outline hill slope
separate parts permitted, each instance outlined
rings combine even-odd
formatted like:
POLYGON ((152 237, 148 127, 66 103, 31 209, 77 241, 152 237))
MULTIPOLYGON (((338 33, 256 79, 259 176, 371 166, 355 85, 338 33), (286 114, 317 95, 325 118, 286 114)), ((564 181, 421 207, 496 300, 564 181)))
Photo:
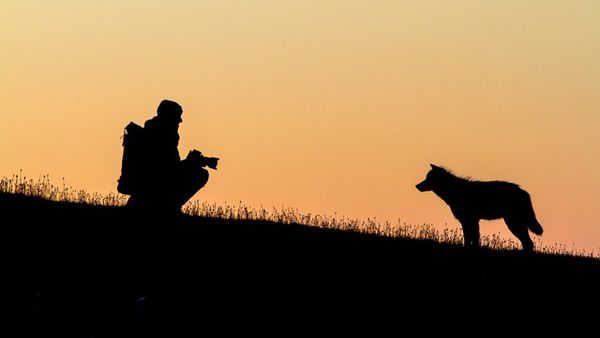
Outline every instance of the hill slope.
POLYGON ((235 221, 185 216, 174 218, 141 217, 123 208, 54 202, 16 195, 0 194, 0 205, 4 277, 7 282, 2 297, 8 320, 26 336, 31 329, 60 333, 64 336, 116 336, 122 334, 169 336, 178 330, 197 335, 209 332, 275 332, 279 334, 352 331, 356 330, 406 332, 417 329, 421 333, 474 331, 482 333, 529 331, 537 333, 559 329, 582 330, 594 327, 600 309, 600 260, 548 255, 527 255, 517 252, 473 251, 450 245, 406 239, 393 239, 347 232, 267 222, 235 221))

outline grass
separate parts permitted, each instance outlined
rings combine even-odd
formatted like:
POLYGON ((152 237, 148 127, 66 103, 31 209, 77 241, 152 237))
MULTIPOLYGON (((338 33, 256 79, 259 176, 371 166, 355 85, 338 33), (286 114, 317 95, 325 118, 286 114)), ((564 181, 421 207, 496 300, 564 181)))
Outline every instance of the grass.
POLYGON ((117 194, 104 196, 70 188, 64 183, 56 188, 47 176, 32 181, 20 174, 0 180, 0 201, 3 281, 0 296, 8 336, 112 337, 116 336, 149 337, 209 336, 257 332, 285 336, 300 333, 307 336, 332 333, 368 331, 370 336, 397 336, 411 332, 421 335, 468 331, 501 333, 528 332, 556 332, 557 327, 572 332, 593 332, 597 325, 597 310, 600 303, 600 261, 563 252, 556 254, 527 254, 509 247, 502 238, 486 237, 484 245, 503 248, 474 250, 462 247, 458 230, 440 231, 432 225, 389 224, 370 219, 365 221, 300 213, 294 209, 255 210, 242 205, 188 204, 182 217, 148 217, 122 207, 127 197, 117 194))
POLYGON ((62 186, 58 186, 52 183, 49 175, 44 175, 36 180, 26 177, 20 170, 19 174, 15 174, 10 177, 4 177, 0 179, 0 193, 16 194, 40 198, 51 201, 62 202, 68 202, 92 205, 113 206, 124 206, 127 200, 127 196, 117 193, 109 193, 105 195, 97 193, 89 193, 82 189, 75 189, 67 185, 64 178, 62 178, 62 186))
MULTIPOLYGON (((432 241, 445 244, 462 245, 463 241, 463 236, 460 228, 450 229, 439 229, 433 224, 412 224, 399 221, 395 224, 388 222, 379 222, 376 218, 358 219, 348 218, 334 214, 333 216, 305 213, 291 207, 278 209, 274 207, 270 210, 263 208, 257 209, 246 206, 242 203, 219 205, 215 203, 193 201, 186 204, 182 209, 187 215, 232 220, 266 221, 284 224, 297 224, 319 228, 343 230, 394 238, 401 238, 432 241)), ((0 193, 18 194, 53 201, 78 203, 90 205, 109 206, 125 206, 128 197, 122 194, 111 192, 107 194, 90 193, 82 189, 75 189, 65 183, 66 179, 62 178, 62 185, 58 186, 52 183, 49 175, 44 175, 35 180, 24 176, 21 170, 18 174, 0 179, 0 193)), ((532 237, 537 252, 558 255, 596 258, 600 258, 600 251, 579 249, 558 243, 550 245, 544 244, 539 237, 532 237)), ((520 244, 513 240, 505 238, 496 233, 491 235, 481 235, 481 246, 494 250, 503 251, 520 250, 520 244)))

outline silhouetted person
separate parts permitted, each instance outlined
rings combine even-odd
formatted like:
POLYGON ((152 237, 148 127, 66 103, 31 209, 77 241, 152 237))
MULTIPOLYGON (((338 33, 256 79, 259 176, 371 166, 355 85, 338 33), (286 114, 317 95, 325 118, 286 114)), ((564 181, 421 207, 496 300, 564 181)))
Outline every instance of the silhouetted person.
POLYGON ((183 205, 208 182, 209 175, 205 165, 215 170, 219 159, 205 157, 197 150, 190 151, 186 159, 181 161, 178 149, 179 138, 178 129, 182 119, 183 108, 177 103, 169 100, 162 100, 157 109, 157 116, 145 122, 143 129, 134 123, 128 124, 124 142, 124 152, 122 172, 118 188, 120 192, 130 195, 127 205, 134 208, 142 209, 152 212, 180 212, 183 205))

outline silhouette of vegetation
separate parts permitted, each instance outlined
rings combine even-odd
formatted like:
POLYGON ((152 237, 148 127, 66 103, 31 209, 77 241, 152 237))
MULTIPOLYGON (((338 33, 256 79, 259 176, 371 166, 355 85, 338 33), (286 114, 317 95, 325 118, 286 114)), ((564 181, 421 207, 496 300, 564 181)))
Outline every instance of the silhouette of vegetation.
POLYGON ((50 201, 79 203, 92 205, 111 206, 124 206, 127 201, 127 196, 112 192, 107 194, 93 193, 89 193, 82 189, 76 189, 66 184, 65 178, 62 178, 62 185, 58 186, 51 182, 50 175, 44 175, 37 179, 34 179, 24 176, 22 170, 10 177, 6 177, 0 178, 0 193, 15 194, 41 198, 50 201))
MULTIPOLYGON (((243 206, 203 208, 219 218, 184 215, 164 218, 143 216, 123 207, 88 203, 120 199, 104 199, 66 187, 45 191, 30 185, 33 181, 20 177, 3 180, 0 194, 3 282, 0 292, 7 336, 113 337, 117 336, 140 337, 218 336, 261 333, 274 334, 356 333, 358 329, 371 335, 434 334, 464 333, 465 329, 503 334, 540 333, 558 329, 568 329, 570 333, 589 332, 597 326, 597 306, 600 302, 600 261, 592 258, 544 254, 525 254, 519 250, 469 249, 457 244, 388 236, 336 229, 344 221, 301 216, 297 211, 254 211, 243 206), (307 226, 294 223, 299 220, 315 222, 324 226, 307 226), (253 217, 274 218, 281 222, 248 220, 253 217), (56 198, 59 202, 32 196, 39 193, 56 198)), ((431 238, 433 227, 415 228, 407 234, 431 238)))
MULTIPOLYGON (((331 216, 308 213, 303 213, 295 208, 273 208, 269 210, 263 208, 257 209, 246 206, 242 203, 221 205, 196 201, 190 201, 183 208, 183 212, 188 215, 229 220, 242 220, 265 221, 283 224, 297 224, 320 228, 343 230, 395 238, 403 238, 433 241, 439 243, 459 245, 464 242, 461 229, 439 229, 433 224, 411 224, 399 221, 395 224, 388 222, 380 222, 375 218, 362 219, 348 218, 335 214, 331 216)), ((0 193, 19 194, 60 202, 70 202, 104 206, 125 206, 127 202, 127 195, 111 192, 107 194, 89 193, 81 189, 75 189, 66 184, 63 177, 61 186, 57 186, 51 182, 49 175, 44 175, 36 180, 25 177, 21 171, 11 177, 0 178, 0 193)), ((541 253, 559 255, 600 258, 600 251, 579 249, 574 244, 570 247, 561 243, 543 244, 539 238, 535 238, 536 250, 541 253)), ((498 234, 481 235, 481 246, 495 250, 519 250, 519 244, 498 234)))

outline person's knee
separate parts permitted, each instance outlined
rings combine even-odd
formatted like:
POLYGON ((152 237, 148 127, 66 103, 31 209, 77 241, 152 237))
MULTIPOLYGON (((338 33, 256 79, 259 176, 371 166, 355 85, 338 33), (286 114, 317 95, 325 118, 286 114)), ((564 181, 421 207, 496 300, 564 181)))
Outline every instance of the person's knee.
POLYGON ((192 175, 189 175, 186 180, 182 182, 181 189, 179 193, 180 198, 184 201, 182 205, 201 189, 205 186, 208 180, 209 176, 208 171, 202 168, 198 170, 192 175))
POLYGON ((209 177, 209 173, 206 169, 202 168, 194 175, 193 180, 195 184, 196 185, 202 187, 208 182, 209 177))
POLYGON ((195 171, 191 177, 190 176, 190 180, 193 186, 198 187, 198 189, 202 188, 208 181, 209 173, 208 175, 208 170, 202 168, 200 169, 195 171))

